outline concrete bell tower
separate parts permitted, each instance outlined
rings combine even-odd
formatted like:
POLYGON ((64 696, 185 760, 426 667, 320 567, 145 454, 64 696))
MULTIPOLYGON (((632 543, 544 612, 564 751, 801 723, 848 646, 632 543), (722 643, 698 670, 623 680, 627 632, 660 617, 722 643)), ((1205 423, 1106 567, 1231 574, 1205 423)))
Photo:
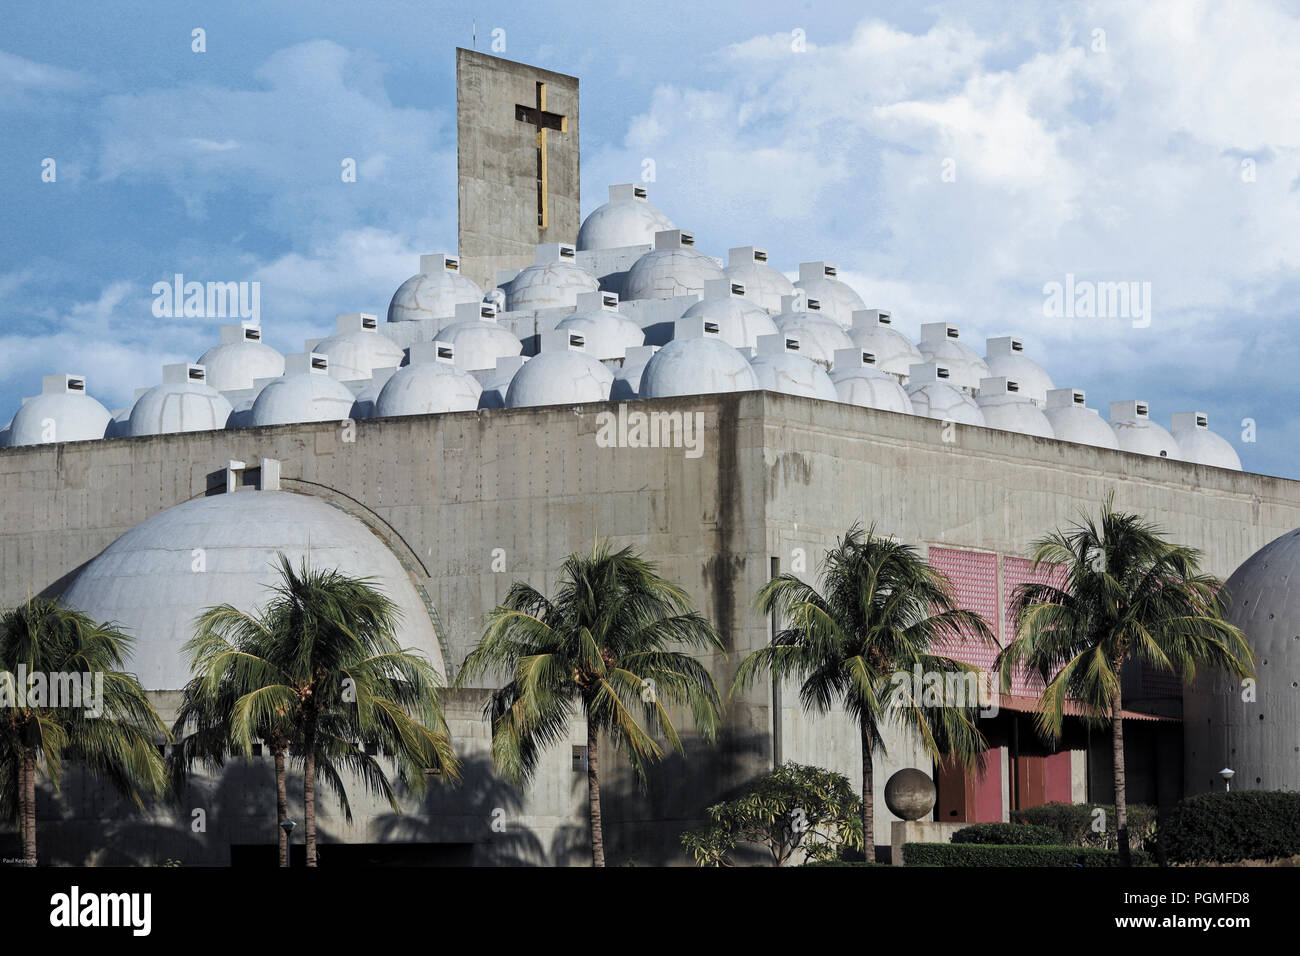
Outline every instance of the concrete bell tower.
POLYGON ((580 223, 579 136, 579 79, 459 47, 457 51, 457 100, 459 251, 462 273, 486 290, 493 288, 498 270, 520 269, 534 263, 535 245, 554 242, 575 243, 580 223))

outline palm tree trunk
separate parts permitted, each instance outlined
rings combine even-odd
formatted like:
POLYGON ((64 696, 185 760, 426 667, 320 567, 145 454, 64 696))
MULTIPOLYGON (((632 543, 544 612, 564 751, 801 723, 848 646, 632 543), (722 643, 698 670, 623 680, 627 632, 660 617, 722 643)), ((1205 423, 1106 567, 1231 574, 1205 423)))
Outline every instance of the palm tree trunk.
POLYGON ((587 769, 589 796, 589 817, 593 867, 606 867, 603 838, 603 824, 601 804, 598 765, 598 730, 594 721, 588 719, 587 769))
POLYGON ((288 813, 287 797, 285 747, 277 745, 274 752, 277 799, 277 813, 276 828, 279 834, 279 849, 280 867, 289 867, 289 854, 288 833, 281 824, 287 819, 288 813))
POLYGON ((316 809, 315 804, 315 772, 314 735, 304 740, 305 752, 304 779, 304 822, 306 853, 306 866, 317 867, 316 809))
POLYGON ((20 784, 19 805, 23 866, 36 867, 36 800, 35 795, 36 761, 35 748, 24 747, 20 759, 19 780, 20 784))
POLYGON ((862 759, 862 788, 861 819, 863 838, 863 849, 864 857, 867 862, 875 862, 874 823, 874 777, 872 736, 870 730, 864 727, 861 731, 862 759))
POLYGON ((1112 731, 1114 788, 1116 815, 1117 841, 1121 866, 1131 866, 1126 799, 1126 775, 1123 736, 1122 701, 1122 689, 1118 686, 1112 706, 1112 731))

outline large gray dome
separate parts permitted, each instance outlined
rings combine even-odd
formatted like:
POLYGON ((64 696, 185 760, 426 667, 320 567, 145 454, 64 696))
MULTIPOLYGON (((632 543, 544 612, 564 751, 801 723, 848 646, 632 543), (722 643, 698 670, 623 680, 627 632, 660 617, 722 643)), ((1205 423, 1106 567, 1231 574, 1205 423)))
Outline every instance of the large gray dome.
POLYGON ((839 402, 905 414, 914 414, 912 404, 898 378, 863 362, 861 350, 843 350, 836 355, 836 363, 829 376, 835 387, 839 402))
POLYGON ((751 364, 759 389, 830 401, 839 401, 839 395, 835 385, 821 365, 797 353, 784 352, 761 352, 752 360, 751 364))
POLYGON ((1176 413, 1172 418, 1172 436, 1177 443, 1181 456, 1186 461, 1238 471, 1242 470, 1240 459, 1232 445, 1225 438, 1208 429, 1208 416, 1202 413, 1192 412, 1188 413, 1176 413))
POLYGON ((854 346, 875 356, 875 367, 880 371, 906 379, 912 365, 923 364, 924 360, 919 349, 904 334, 894 327, 891 313, 877 309, 858 312, 853 316, 852 325, 848 332, 854 346))
POLYGON ((1055 434, 1050 422, 1039 407, 1019 392, 1019 383, 999 377, 982 379, 977 403, 988 427, 1044 438, 1054 438, 1055 434))
POLYGON ((833 362, 836 350, 853 348, 853 342, 844 328, 832 318, 817 311, 784 312, 775 318, 775 324, 780 333, 798 339, 801 347, 800 354, 810 359, 815 359, 829 364, 833 362))
POLYGON ((610 186, 608 202, 598 207, 582 222, 577 239, 577 249, 582 250, 608 249, 653 244, 656 232, 673 230, 675 226, 669 217, 648 201, 647 192, 643 187, 630 184, 610 186))
POLYGON ((959 332, 956 326, 945 323, 926 323, 921 326, 922 338, 917 344, 925 363, 935 363, 949 369, 951 385, 960 388, 977 389, 981 379, 990 377, 989 368, 984 359, 968 346, 958 340, 959 332))
POLYGON ((1243 630, 1256 656, 1254 699, 1246 702, 1240 682, 1225 675, 1202 675, 1184 698, 1188 792, 1195 793, 1223 787, 1216 771, 1225 766, 1235 770, 1233 789, 1300 790, 1300 639, 1300 528, 1278 537, 1246 560, 1229 578, 1225 585, 1229 599, 1228 620, 1243 630))
POLYGON ((494 319, 474 318, 453 322, 438 332, 436 340, 453 344, 459 367, 472 370, 495 369, 498 359, 521 355, 523 349, 521 341, 507 328, 494 319))
POLYGON ((117 622, 137 640, 128 667, 148 690, 181 690, 191 675, 181 649, 193 634, 193 619, 208 607, 228 603, 248 613, 263 608, 271 596, 265 587, 278 579, 274 566, 277 552, 284 552, 296 566, 306 556, 313 567, 370 577, 402 611, 398 642, 422 653, 442 673, 442 653, 423 601, 397 558, 364 524, 318 498, 278 491, 242 491, 195 499, 163 511, 124 534, 80 570, 62 597, 97 620, 117 622))
POLYGON ((1178 444, 1169 432, 1150 418, 1147 403, 1139 401, 1111 402, 1110 411, 1110 424, 1116 435, 1120 449, 1129 452, 1181 461, 1182 455, 1178 444))
POLYGON ((1115 433, 1107 422, 1100 417, 1096 410, 1085 407, 1086 395, 1081 390, 1064 388, 1049 391, 1044 414, 1051 425, 1057 439, 1077 443, 1118 450, 1119 444, 1115 433))

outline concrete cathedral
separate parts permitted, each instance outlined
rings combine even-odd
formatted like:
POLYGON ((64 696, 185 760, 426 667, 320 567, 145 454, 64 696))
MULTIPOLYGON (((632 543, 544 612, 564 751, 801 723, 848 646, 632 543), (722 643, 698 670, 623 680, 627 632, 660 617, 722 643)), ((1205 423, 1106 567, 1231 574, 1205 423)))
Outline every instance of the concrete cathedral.
MULTIPOLYGON (((725 688, 742 657, 769 642, 776 624, 754 611, 751 597, 775 573, 793 569, 812 579, 825 549, 859 520, 918 547, 951 581, 962 607, 979 611, 1003 645, 1010 640, 1009 596, 1034 573, 1024 556, 1031 542, 1114 492, 1116 506, 1154 519, 1175 539, 1203 550, 1206 570, 1226 578, 1242 565, 1253 639, 1271 651, 1259 679, 1263 722, 1227 687, 1186 688, 1151 669, 1133 668, 1126 692, 1129 802, 1164 803, 1213 787, 1230 751, 1240 779, 1265 788, 1300 787, 1296 680, 1300 629, 1285 581, 1299 561, 1300 483, 1246 472, 1205 411, 1177 412, 1164 429, 1143 399, 1113 401, 1108 422, 1028 356, 1017 334, 988 339, 981 355, 952 323, 926 322, 909 331, 888 310, 868 305, 824 260, 773 266, 762 245, 735 246, 724 260, 707 254, 636 183, 611 186, 608 201, 581 219, 578 79, 467 50, 457 50, 459 249, 424 255, 384 309, 347 313, 295 355, 271 349, 255 316, 229 325, 195 362, 170 366, 125 409, 107 409, 90 395, 95 371, 51 374, 0 433, 0 604, 15 605, 29 593, 57 595, 99 620, 116 621, 137 639, 131 666, 169 724, 189 673, 181 649, 200 610, 225 601, 250 610, 265 601, 276 552, 375 578, 404 613, 400 641, 423 652, 451 681, 515 579, 548 590, 561 559, 603 537, 637 547, 686 588, 728 648, 705 662, 725 688)), ((511 788, 493 770, 484 704, 492 686, 449 693, 444 704, 465 777, 396 816, 352 781, 353 822, 321 800, 321 856, 328 863, 570 864, 587 862, 585 728, 577 718, 527 789, 511 788)), ((686 735, 687 755, 660 764, 643 793, 617 758, 606 761, 605 830, 609 862, 683 863, 679 834, 753 776, 791 759, 858 776, 860 736, 845 716, 804 711, 795 688, 765 683, 734 697, 717 747, 686 735)), ((181 804, 135 813, 100 782, 70 769, 61 792, 41 793, 41 862, 233 864, 273 862, 277 834, 270 754, 261 750, 191 784, 181 804), (195 807, 206 811, 202 833, 190 825, 195 807)), ((1013 809, 1054 800, 1111 800, 1110 740, 1069 716, 1060 746, 1046 747, 1032 729, 1037 686, 1022 677, 1008 694, 976 689, 992 751, 982 776, 935 767, 911 734, 893 727, 874 779, 915 767, 936 779, 938 822, 1005 820, 1013 809)), ((891 819, 878 786, 875 842, 888 844, 891 819)), ((173 310, 185 308, 181 276, 161 284, 173 310)), ((986 669, 994 648, 951 648, 986 669)), ((780 225, 755 220, 756 237, 780 225)))

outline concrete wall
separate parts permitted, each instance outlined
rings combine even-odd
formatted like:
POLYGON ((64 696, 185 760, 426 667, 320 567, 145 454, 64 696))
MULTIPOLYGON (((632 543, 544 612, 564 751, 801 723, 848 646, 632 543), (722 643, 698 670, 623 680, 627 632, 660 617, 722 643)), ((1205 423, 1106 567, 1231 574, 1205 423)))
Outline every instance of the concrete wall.
MULTIPOLYGON (((1032 540, 1116 490, 1116 506, 1145 512, 1177 539, 1204 549, 1206 568, 1223 576, 1266 541, 1300 524, 1300 483, 961 426, 831 403, 758 392, 633 403, 636 408, 704 414, 704 454, 690 459, 681 448, 603 448, 596 445, 597 414, 614 406, 533 408, 355 422, 353 442, 338 422, 0 450, 0 603, 13 604, 29 591, 60 591, 67 575, 144 518, 210 488, 229 459, 280 458, 284 490, 323 496, 360 518, 391 546, 432 599, 446 659, 453 674, 479 636, 484 617, 517 578, 550 592, 560 559, 605 537, 641 548, 686 589, 724 634, 729 654, 709 662, 725 691, 742 656, 769 640, 770 624, 752 610, 752 595, 768 578, 773 557, 787 569, 802 548, 815 575, 823 550, 855 520, 914 543, 1022 553, 1032 540)), ((688 737, 686 759, 670 758, 642 795, 608 757, 607 836, 612 861, 679 861, 678 836, 707 806, 774 762, 772 689, 762 685, 732 700, 722 746, 708 749, 688 737)), ((581 833, 586 794, 564 747, 531 790, 505 808, 536 841, 525 841, 533 858, 565 863, 581 833)), ((825 765, 860 781, 858 732, 839 714, 807 715, 790 687, 778 707, 781 759, 825 765)), ((477 798, 446 796, 431 814, 414 815, 413 840, 455 842, 483 834, 483 808, 501 791, 482 762, 477 798)), ((485 760, 486 730, 477 717, 481 691, 449 703, 462 750, 485 760)), ((890 773, 907 766, 930 767, 912 742, 897 737, 875 767, 879 795, 890 773)), ((888 844, 890 816, 878 795, 876 840, 888 844)), ((477 857, 507 852, 484 836, 477 857)))
POLYGON ((459 250, 463 273, 486 290, 494 288, 497 271, 533 265, 537 243, 575 242, 580 224, 579 121, 579 79, 466 49, 457 49, 457 99, 459 250), (540 229, 537 220, 536 127, 516 119, 516 105, 535 106, 537 81, 547 84, 547 111, 567 116, 567 132, 551 130, 547 134, 548 226, 540 229))

